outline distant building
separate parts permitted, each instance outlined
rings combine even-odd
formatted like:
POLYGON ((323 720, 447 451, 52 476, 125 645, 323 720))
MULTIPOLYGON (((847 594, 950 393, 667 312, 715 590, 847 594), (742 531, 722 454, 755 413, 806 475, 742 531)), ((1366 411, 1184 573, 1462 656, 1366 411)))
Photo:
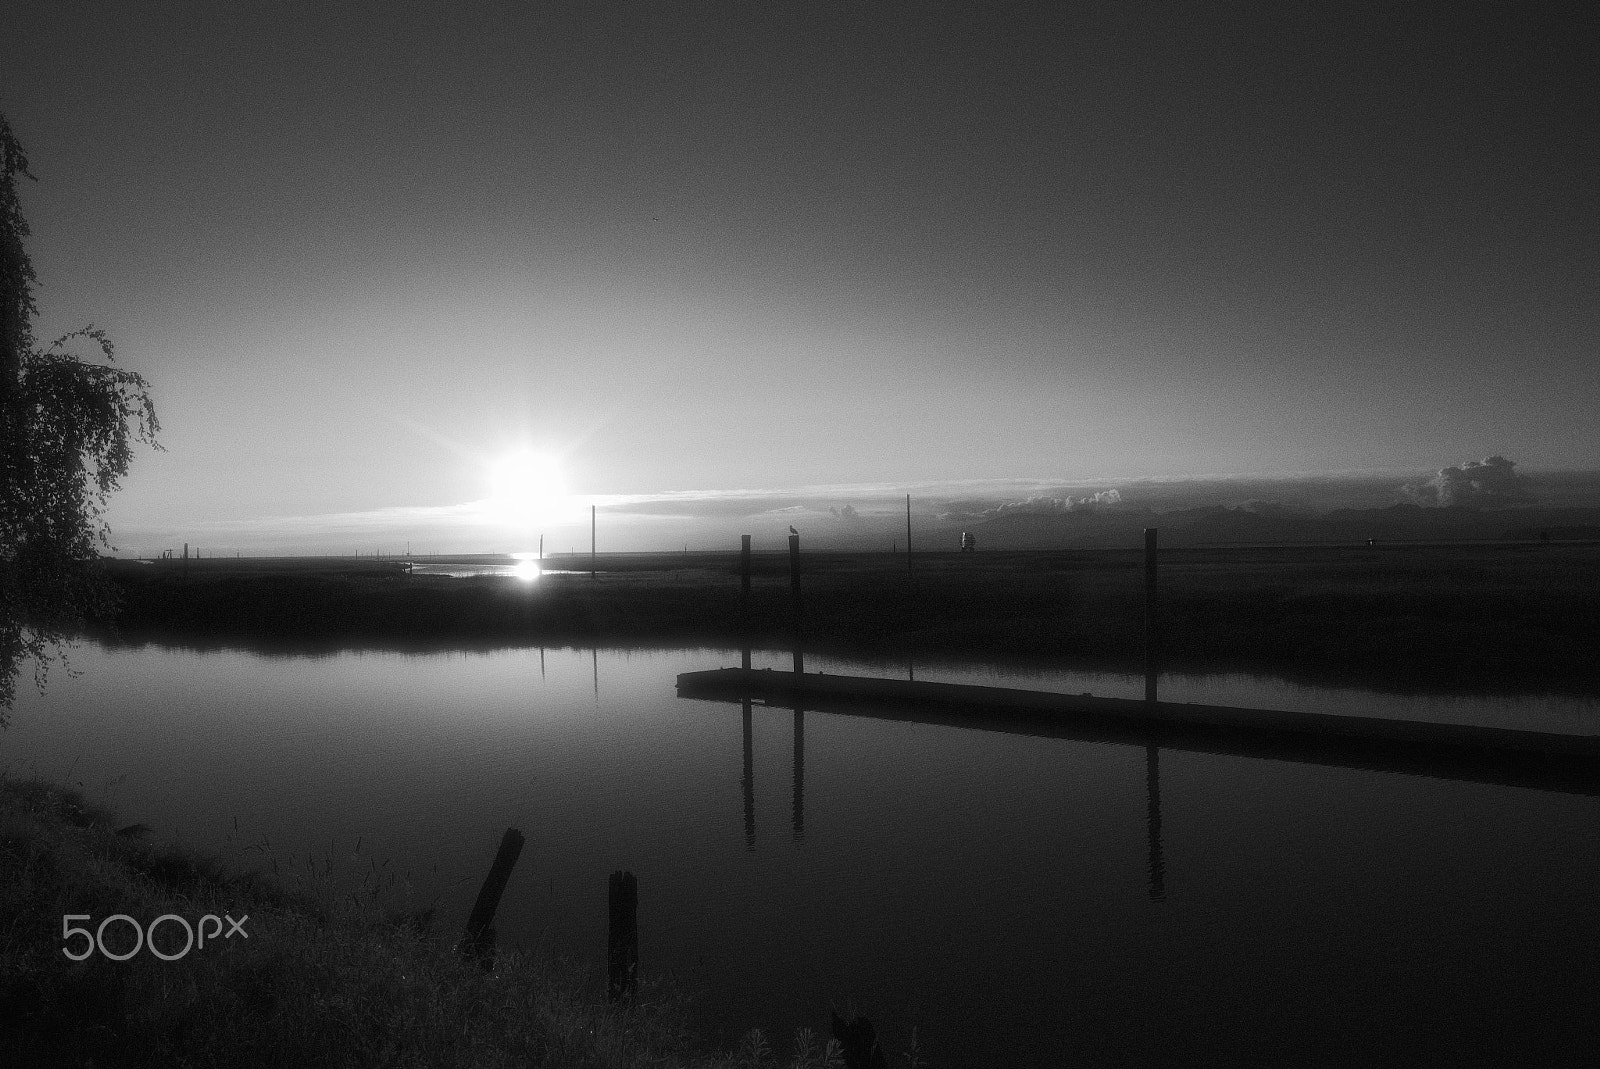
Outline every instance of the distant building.
POLYGON ((960 552, 971 552, 975 551, 976 540, 974 535, 968 532, 962 532, 960 539, 960 552))

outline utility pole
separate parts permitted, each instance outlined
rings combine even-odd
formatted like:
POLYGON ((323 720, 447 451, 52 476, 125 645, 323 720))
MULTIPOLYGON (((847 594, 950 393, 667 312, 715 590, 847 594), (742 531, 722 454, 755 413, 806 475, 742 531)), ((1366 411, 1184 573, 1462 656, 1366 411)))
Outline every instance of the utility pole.
POLYGON ((1158 581, 1157 549, 1158 545, 1158 528, 1144 528, 1145 605, 1145 699, 1150 702, 1157 701, 1157 680, 1160 637, 1157 585, 1158 581))
POLYGON ((906 496, 906 519, 907 541, 907 556, 908 576, 913 575, 912 556, 911 527, 911 499, 909 493, 906 496))

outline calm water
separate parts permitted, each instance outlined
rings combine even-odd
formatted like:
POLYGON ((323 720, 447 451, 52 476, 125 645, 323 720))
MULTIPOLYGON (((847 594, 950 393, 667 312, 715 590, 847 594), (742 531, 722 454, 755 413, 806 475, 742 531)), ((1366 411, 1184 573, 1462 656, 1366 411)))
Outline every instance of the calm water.
MULTIPOLYGON (((871 1015, 891 1049, 904 1049, 912 1026, 937 1065, 1482 1064, 1487 1061, 1581 1062, 1600 995, 1600 798, 1310 765, 1018 736, 755 706, 749 718, 750 779, 741 707, 676 698, 676 673, 737 663, 730 651, 511 651, 414 655, 358 651, 317 658, 84 646, 43 696, 25 692, 0 743, 0 769, 72 782, 161 833, 252 862, 244 845, 264 842, 283 865, 309 856, 351 877, 377 859, 410 874, 416 907, 438 898, 448 931, 460 926, 505 826, 522 828, 528 843, 500 911, 501 939, 603 964, 607 873, 625 867, 639 876, 642 968, 674 974, 703 993, 702 1025, 724 1043, 755 1024, 786 1039, 798 1025, 825 1028, 829 1003, 871 1015)), ((1163 698, 1600 732, 1600 704, 1546 699, 1428 700, 1311 690, 1238 676, 1166 682, 1163 698)), ((1140 697, 1141 679, 1060 672, 1022 676, 918 664, 917 677, 1140 697)), ((810 659, 807 668, 901 674, 906 666, 810 659)), ((786 654, 756 660, 786 668, 786 654)))

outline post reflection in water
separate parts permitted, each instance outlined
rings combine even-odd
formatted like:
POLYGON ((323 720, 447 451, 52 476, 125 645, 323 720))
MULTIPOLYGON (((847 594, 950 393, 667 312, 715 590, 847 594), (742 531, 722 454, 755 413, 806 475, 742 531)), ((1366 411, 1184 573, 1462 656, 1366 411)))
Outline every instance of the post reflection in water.
POLYGON ((798 842, 803 840, 804 834, 804 709, 796 705, 794 709, 793 805, 793 839, 798 842))
POLYGON ((1146 748, 1147 782, 1147 817, 1149 860, 1149 898, 1154 901, 1161 901, 1165 899, 1164 878, 1164 864, 1162 852, 1159 768, 1159 747, 1149 744, 1146 748))
MULTIPOLYGON (((1153 902, 1166 899, 1160 788, 1159 745, 1145 744, 1146 762, 1148 872, 1148 896, 1153 902)), ((744 698, 741 702, 743 768, 741 784, 743 797, 743 819, 747 851, 755 851, 755 815, 753 753, 752 699, 744 698)), ((792 837, 797 842, 804 841, 804 706, 793 706, 793 788, 792 837)))
POLYGON ((742 704, 743 742, 743 774, 742 783, 744 810, 744 826, 747 851, 755 851, 755 819, 753 777, 753 757, 752 712, 750 699, 746 698, 742 704))
POLYGON ((597 647, 592 649, 593 667, 593 674, 594 696, 596 704, 598 706, 598 654, 597 647))

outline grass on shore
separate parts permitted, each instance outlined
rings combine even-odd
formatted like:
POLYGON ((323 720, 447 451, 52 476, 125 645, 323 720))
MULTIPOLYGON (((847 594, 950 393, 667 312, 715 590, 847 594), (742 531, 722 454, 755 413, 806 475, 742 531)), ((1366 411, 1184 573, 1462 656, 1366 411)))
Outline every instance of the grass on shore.
MULTIPOLYGON (((13 1065, 212 1067, 644 1067, 695 1069, 771 1069, 840 1066, 837 1046, 801 1029, 790 1057, 782 1061, 759 1032, 751 1032, 735 1053, 698 1052, 688 1029, 684 995, 644 982, 637 1000, 625 1009, 608 1005, 599 986, 572 968, 503 951, 492 974, 463 959, 423 926, 385 917, 374 884, 339 896, 326 887, 291 888, 256 874, 229 874, 216 862, 183 850, 153 846, 140 825, 117 831, 110 814, 86 804, 80 793, 49 784, 0 777, 0 1047, 13 1065), (247 916, 247 936, 216 941, 168 962, 144 950, 119 963, 95 953, 82 962, 68 961, 62 949, 83 944, 62 939, 64 915, 89 913, 91 928, 115 913, 146 923, 168 913, 193 921, 206 914, 247 916)), ((181 928, 170 923, 159 930, 164 953, 182 949, 181 928)), ((106 930, 119 953, 134 945, 126 923, 106 930)))

